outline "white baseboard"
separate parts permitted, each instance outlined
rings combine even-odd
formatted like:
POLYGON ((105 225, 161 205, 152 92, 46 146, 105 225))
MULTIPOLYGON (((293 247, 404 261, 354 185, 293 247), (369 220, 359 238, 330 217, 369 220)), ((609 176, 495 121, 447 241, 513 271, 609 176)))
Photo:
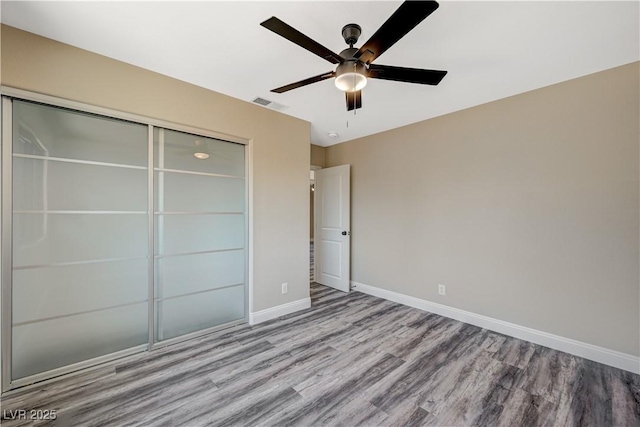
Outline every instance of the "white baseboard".
POLYGON ((311 307, 311 301, 310 296, 306 298, 302 299, 267 309, 251 313, 249 316, 249 323, 253 325, 264 322, 302 310, 307 309, 311 307))
POLYGON ((357 291, 436 314, 503 334, 591 360, 631 372, 640 374, 640 357, 635 356, 567 338, 507 322, 437 303, 395 292, 351 281, 352 286, 357 291))

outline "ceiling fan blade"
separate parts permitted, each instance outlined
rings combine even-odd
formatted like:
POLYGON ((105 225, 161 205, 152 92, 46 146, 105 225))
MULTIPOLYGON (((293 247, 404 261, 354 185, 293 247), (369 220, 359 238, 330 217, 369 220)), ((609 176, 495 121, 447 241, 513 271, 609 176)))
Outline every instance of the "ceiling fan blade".
POLYGON ((392 15, 355 54, 354 57, 360 59, 366 52, 367 54, 362 60, 363 62, 370 63, 392 46, 438 8, 439 4, 435 1, 405 1, 392 15))
POLYGON ((271 92, 282 93, 294 89, 324 80, 335 76, 335 72, 329 72, 320 75, 308 78, 298 82, 293 83, 271 90, 271 92))
POLYGON ((343 58, 297 30, 274 16, 259 24, 262 26, 283 37, 307 50, 324 59, 334 64, 343 63, 343 58))
POLYGON ((439 84, 448 71, 433 70, 399 67, 381 65, 371 64, 368 71, 368 77, 373 78, 420 84, 435 85, 439 84))
POLYGON ((362 93, 360 89, 359 91, 351 92, 345 92, 346 98, 347 111, 351 111, 362 107, 362 93))

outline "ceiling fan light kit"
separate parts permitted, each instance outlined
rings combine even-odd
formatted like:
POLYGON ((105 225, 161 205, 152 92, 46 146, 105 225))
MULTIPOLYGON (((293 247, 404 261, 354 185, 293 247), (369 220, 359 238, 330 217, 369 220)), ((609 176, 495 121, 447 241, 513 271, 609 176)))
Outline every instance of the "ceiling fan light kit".
POLYGON ((358 91, 365 87, 367 83, 366 70, 364 64, 354 61, 345 61, 337 67, 335 74, 336 75, 335 82, 335 86, 339 89, 346 92, 351 92, 358 91))
POLYGON ((388 66, 372 64, 375 59, 381 55, 438 8, 439 4, 435 1, 405 1, 360 49, 354 47, 358 40, 362 30, 358 24, 347 24, 342 29, 342 36, 350 47, 337 54, 275 17, 270 18, 259 24, 333 64, 338 64, 335 70, 271 90, 272 92, 281 93, 334 77, 336 87, 345 93, 347 112, 362 107, 362 89, 366 86, 368 78, 372 78, 419 84, 438 85, 448 72, 444 71, 388 66))

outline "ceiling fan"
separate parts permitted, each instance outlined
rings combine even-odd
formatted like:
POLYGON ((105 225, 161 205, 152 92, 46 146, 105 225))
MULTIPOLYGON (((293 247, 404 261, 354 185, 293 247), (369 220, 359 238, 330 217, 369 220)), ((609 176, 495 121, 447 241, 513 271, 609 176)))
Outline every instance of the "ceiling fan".
POLYGON ((372 78, 421 84, 438 85, 448 71, 419 69, 372 64, 375 59, 381 55, 438 8, 439 4, 435 1, 405 1, 360 49, 354 47, 361 33, 361 27, 354 23, 345 25, 342 30, 342 35, 349 47, 338 55, 274 16, 259 24, 333 64, 338 64, 334 70, 271 90, 272 92, 281 93, 334 77, 336 87, 345 92, 347 109, 351 111, 362 107, 362 89, 367 85, 367 78, 372 78))

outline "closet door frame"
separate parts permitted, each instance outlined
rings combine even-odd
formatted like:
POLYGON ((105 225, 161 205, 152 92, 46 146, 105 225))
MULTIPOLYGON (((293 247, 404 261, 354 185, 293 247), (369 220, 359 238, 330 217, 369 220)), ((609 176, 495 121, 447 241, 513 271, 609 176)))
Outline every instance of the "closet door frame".
POLYGON ((0 293, 0 361, 1 389, 3 393, 14 389, 40 385, 55 379, 109 366, 128 358, 140 357, 141 353, 205 335, 240 324, 249 322, 249 316, 252 305, 253 285, 253 229, 252 140, 235 136, 96 106, 5 86, 0 86, 2 126, 1 135, 0 189, 2 189, 0 263, 1 288, 0 293), (13 196, 13 179, 12 175, 13 153, 12 103, 13 99, 33 102, 100 115, 109 118, 121 119, 148 126, 148 234, 149 238, 148 289, 148 343, 142 345, 15 380, 11 378, 12 355, 12 268, 13 196), (154 255, 155 235, 154 131, 156 127, 207 137, 244 145, 245 165, 245 225, 245 303, 244 318, 159 342, 155 342, 155 259, 154 255))

